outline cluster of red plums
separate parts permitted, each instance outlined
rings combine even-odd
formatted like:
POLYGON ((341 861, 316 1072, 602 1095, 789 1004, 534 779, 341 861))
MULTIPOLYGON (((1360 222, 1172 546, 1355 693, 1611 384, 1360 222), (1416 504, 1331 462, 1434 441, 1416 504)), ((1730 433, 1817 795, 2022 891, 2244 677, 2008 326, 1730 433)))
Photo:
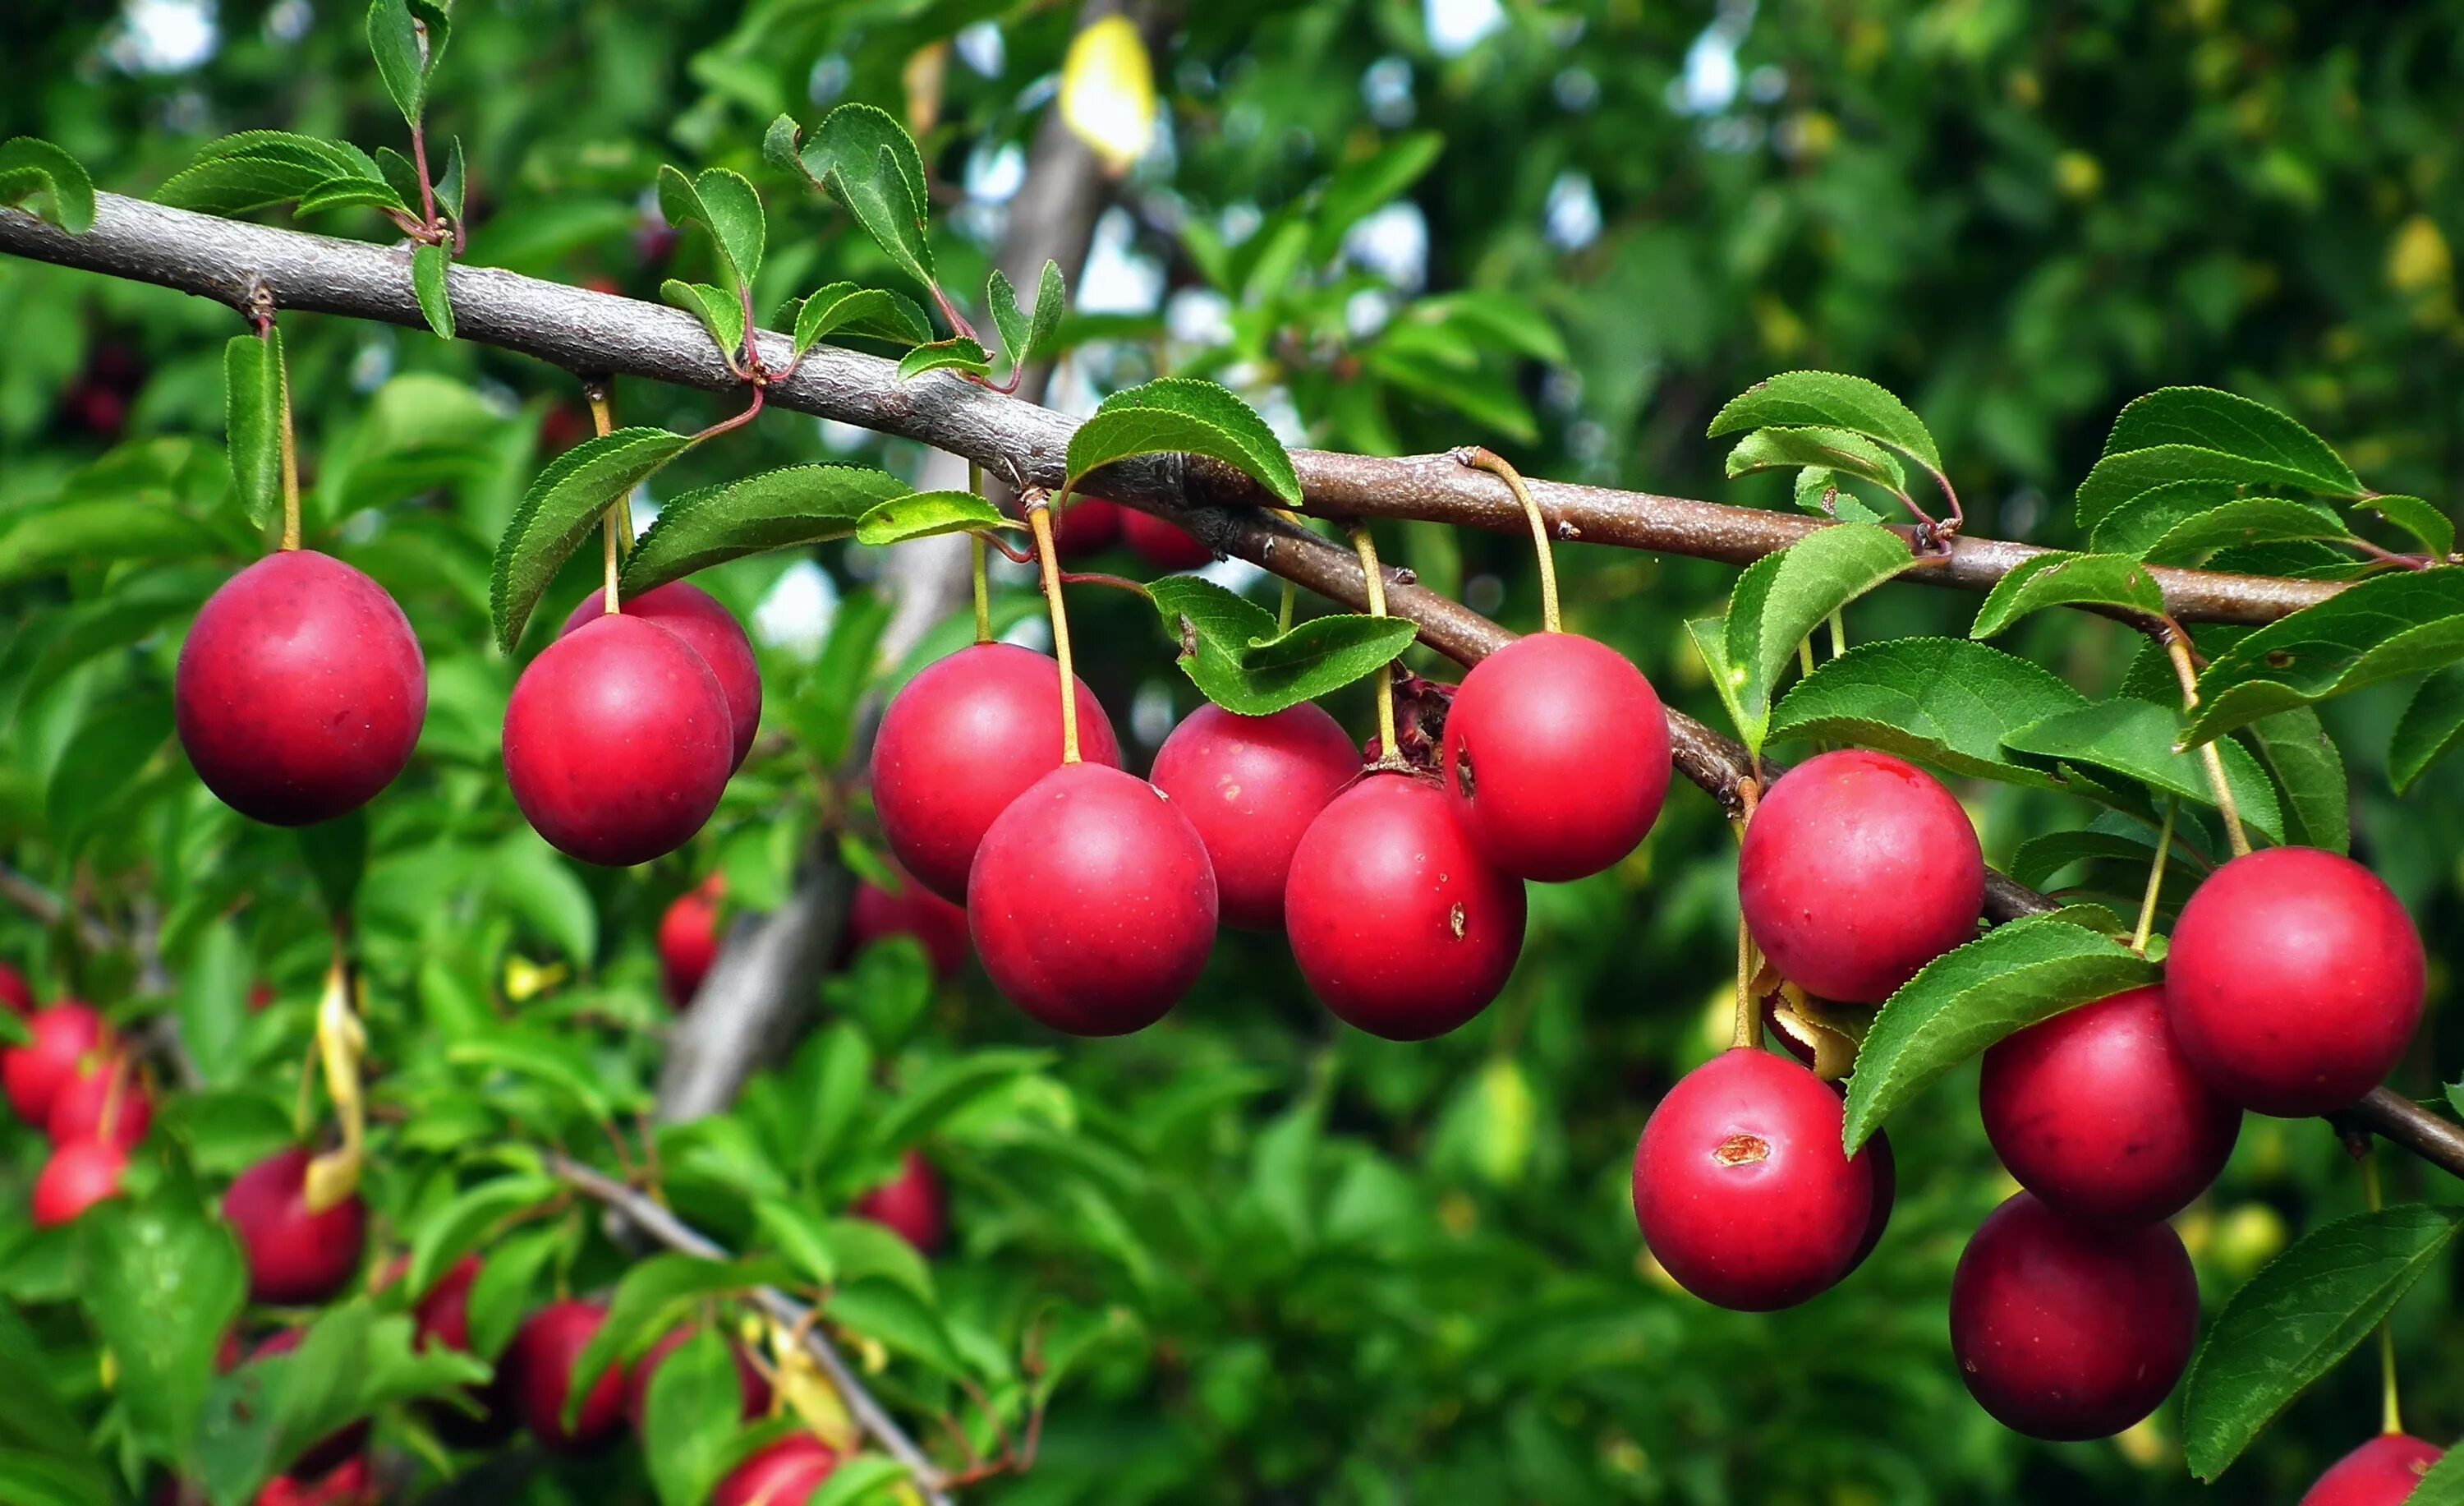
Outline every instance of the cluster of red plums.
MULTIPOLYGON (((2059 1441, 2109 1436, 2147 1415, 2178 1382, 2193 1349, 2199 1300, 2189 1255, 2166 1221, 2210 1186, 2233 1148, 2243 1111, 2303 1117, 2347 1109, 2378 1084, 2410 1042, 2424 1002, 2424 948, 2408 914, 2386 885, 2356 862, 2325 852, 2286 847, 2237 857, 2210 874, 2184 908, 2170 938, 2163 983, 2084 1005, 2008 1036, 1985 1054, 1980 1109, 1991 1144, 2021 1187, 1974 1234, 1953 1277, 1951 1343, 1964 1382, 1990 1413, 2018 1432, 2059 1441)), ((1633 1193, 1639 1224, 1655 1257, 1686 1290, 1724 1306, 1755 1312, 1790 1306, 1826 1290, 1859 1265, 1888 1217, 1894 1168, 1879 1135, 1854 1160, 1842 1154, 1843 1098, 1804 1065, 1756 1049, 1732 1050, 1683 1078, 1651 1114, 1637 1149, 1633 1193)), ((1972 827, 1952 795, 1928 775, 1889 755, 1852 749, 1820 755, 1777 779, 1750 814, 1740 855, 1740 905, 1749 934, 1776 972, 1813 997, 1878 1006, 1937 956, 1973 937, 1984 897, 1984 865, 1972 827)))
POLYGON ((20 1119, 47 1134, 54 1147, 32 1190, 32 1215, 38 1228, 62 1224, 118 1190, 130 1150, 146 1135, 152 1120, 151 1092, 135 1057, 94 1009, 76 1000, 62 1000, 37 1010, 23 977, 0 965, 0 1005, 22 1017, 30 1040, 0 1052, 0 1075, 9 1104, 20 1119))

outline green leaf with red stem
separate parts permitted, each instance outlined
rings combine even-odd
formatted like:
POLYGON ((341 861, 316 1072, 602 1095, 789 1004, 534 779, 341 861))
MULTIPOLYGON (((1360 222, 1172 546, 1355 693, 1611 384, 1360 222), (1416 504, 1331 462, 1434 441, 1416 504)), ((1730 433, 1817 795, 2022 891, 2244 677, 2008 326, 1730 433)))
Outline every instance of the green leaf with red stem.
POLYGON ((1036 300, 1031 313, 1019 310, 1015 290, 1006 276, 996 267, 988 278, 987 301, 1013 374, 1048 353, 1067 306, 1066 283, 1056 262, 1047 259, 1041 274, 1036 300))
POLYGON ((1180 647, 1179 667, 1208 699, 1241 716, 1264 716, 1319 697, 1382 670, 1411 645, 1416 630, 1408 620, 1336 613, 1305 621, 1279 635, 1274 614, 1221 587, 1194 575, 1174 575, 1150 583, 1149 590, 1168 637, 1180 647))
POLYGON ((803 299, 798 308, 794 327, 794 348, 799 357, 830 335, 840 333, 913 346, 933 340, 928 315, 913 300, 890 290, 861 288, 850 281, 830 283, 803 299))
POLYGON ((2449 668, 2425 678, 2405 709, 2392 735, 2387 759, 2390 780, 2395 793, 2402 796, 2436 761, 2445 756, 2464 734, 2464 668, 2449 668))
POLYGON ((847 209, 896 265, 927 288, 935 284, 933 255, 926 228, 930 202, 924 165, 913 138, 895 118, 869 104, 847 103, 832 109, 808 143, 800 145, 801 131, 791 117, 781 115, 765 136, 764 154, 774 164, 800 171, 847 209))
POLYGON ((2054 606, 2115 607, 2151 620, 2166 611, 2162 591, 2144 565, 2129 556, 2057 552, 2029 558, 1996 583, 1980 608, 1970 629, 1970 637, 1980 640, 1997 635, 2026 615, 2054 606))
POLYGON ((716 346, 731 363, 735 362, 745 344, 746 327, 741 298, 737 293, 711 284, 693 283, 671 278, 662 282, 660 292, 662 301, 693 314, 703 325, 716 346))
POLYGON ((432 73, 444 55, 451 32, 448 13, 429 0, 373 0, 366 16, 366 38, 383 83, 407 123, 415 129, 420 126, 432 73))
POLYGON ((367 208, 390 211, 417 218, 412 207, 388 184, 356 176, 341 176, 326 180, 300 196, 296 206, 297 213, 306 214, 349 208, 367 208))
POLYGON ((1854 475, 1898 492, 1905 489, 1904 468, 1891 452, 1859 434, 1839 429, 1818 428, 1766 428, 1749 432, 1732 449, 1726 461, 1726 475, 1731 478, 1770 469, 1819 467, 1854 475))
POLYGON ((935 370, 957 370, 970 375, 983 376, 991 370, 991 361, 981 345, 974 339, 961 335, 916 346, 902 357, 897 365, 896 378, 903 382, 935 370))
POLYGON ((1723 631, 1725 674, 1730 690, 1723 693, 1737 720, 1739 735, 1749 750, 1758 751, 1766 739, 1776 684, 1796 657, 1798 646, 1817 625, 1859 596, 1916 563, 1907 539, 1872 523, 1844 523, 1814 531, 1785 550, 1757 562, 1741 575, 1731 595, 1723 631))
POLYGON ((2276 712, 2324 700, 2387 679, 2431 672, 2464 658, 2464 568, 2444 568, 2376 575, 2352 584, 2326 600, 2257 629, 2216 656, 2198 679, 2202 701, 2187 736, 2192 742, 2205 742, 2276 712))
POLYGON ((2382 517, 2387 522, 2411 535, 2435 561, 2447 559, 2455 550, 2455 529, 2453 520, 2437 507, 2421 498, 2405 495, 2376 495, 2355 501, 2354 507, 2382 517))
POLYGON ((1121 459, 1152 454, 1175 453, 1203 455, 1236 468, 1290 507, 1302 504, 1301 487, 1287 452, 1263 418, 1232 392, 1217 384, 1192 379, 1165 377, 1111 394, 1071 436, 1066 456, 1072 492, 1094 471, 1121 459))
POLYGON ((525 494, 500 540, 491 579, 491 611, 500 651, 512 654, 539 598, 564 562, 613 503, 692 444, 687 436, 657 429, 628 428, 586 440, 549 462, 525 494))
POLYGON ((89 173, 74 156, 51 143, 34 137, 16 137, 0 144, 0 205, 20 206, 33 200, 37 206, 33 212, 73 234, 82 234, 91 229, 96 215, 95 192, 89 173))
POLYGON ((637 540, 624 565, 621 586, 624 596, 636 596, 712 565, 775 549, 801 546, 852 535, 867 513, 882 502, 913 494, 912 486, 883 472, 856 466, 815 464, 780 469, 690 492, 667 501, 654 524, 637 540))
POLYGON ((1758 384, 1724 406, 1705 431, 1710 437, 1766 428, 1825 428, 1848 431, 1909 454, 1933 473, 1943 469, 1938 447, 1923 422, 1894 393, 1864 378, 1831 372, 1801 370, 1782 373, 1758 384))
POLYGON ((766 232, 765 217, 758 192, 744 176, 725 168, 708 168, 690 178, 672 166, 662 166, 657 176, 657 198, 662 212, 673 226, 699 225, 712 236, 724 286, 731 296, 752 285, 763 258, 766 232))
POLYGON ((858 543, 869 545, 885 545, 935 536, 1012 526, 1013 521, 983 498, 968 491, 935 491, 916 493, 882 502, 869 509, 858 523, 855 534, 858 543))
POLYGON ((297 200, 313 192, 334 193, 336 186, 348 181, 391 188, 377 161, 352 144, 280 131, 257 130, 224 137, 198 149, 189 166, 165 182, 156 195, 161 203, 227 217, 297 200))

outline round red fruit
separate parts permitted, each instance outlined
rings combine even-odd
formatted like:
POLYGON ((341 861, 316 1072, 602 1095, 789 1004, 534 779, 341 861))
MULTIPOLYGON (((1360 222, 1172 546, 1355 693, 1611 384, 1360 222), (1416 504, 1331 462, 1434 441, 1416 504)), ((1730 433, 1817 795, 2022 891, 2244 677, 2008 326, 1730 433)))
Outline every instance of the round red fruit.
MULTIPOLYGON (((648 1400, 653 1375, 670 1355, 693 1338, 694 1329, 684 1325, 665 1336, 632 1365, 625 1388, 624 1407, 626 1419, 638 1433, 644 1429, 648 1400)), ((727 1344, 737 1371, 741 1398, 741 1418, 749 1422, 769 1412, 772 1399, 771 1386, 737 1344, 731 1340, 727 1344)))
POLYGON ((947 1235, 947 1198, 940 1177, 918 1151, 907 1151, 898 1176, 860 1197, 852 1206, 851 1213, 888 1228, 927 1256, 937 1252, 947 1235))
POLYGON ((97 1139, 57 1143, 37 1177, 31 1199, 32 1219, 38 1229, 68 1223, 94 1205, 116 1195, 128 1159, 120 1145, 97 1139))
POLYGON ((580 1453, 609 1440, 623 1424, 625 1374, 622 1366, 610 1364, 591 1384, 577 1409, 572 1428, 564 1426, 565 1406, 577 1361, 605 1319, 605 1309, 594 1303, 566 1299, 546 1305, 524 1321, 506 1350, 500 1365, 517 1416, 539 1443, 555 1453, 580 1453))
POLYGON ((1632 852, 1657 820, 1671 774, 1670 749, 1664 711, 1647 679, 1629 660, 1597 641, 1570 633, 1545 632, 1515 641, 1473 666, 1445 717, 1442 751, 1447 786, 1475 846, 1500 870, 1529 880, 1565 881, 1603 872, 1632 852))
POLYGON ((1211 703, 1199 707, 1174 728, 1155 756, 1151 781, 1175 801, 1203 842, 1216 875, 1222 919, 1229 924, 1254 930, 1280 930, 1284 927, 1286 889, 1294 852, 1313 820, 1360 770, 1361 759, 1341 728, 1321 707, 1305 702, 1264 717, 1238 716, 1211 703))
POLYGON ((28 1044, 0 1051, 0 1079, 11 1107, 23 1121, 37 1128, 45 1127, 55 1096, 106 1040, 106 1030, 99 1014, 79 1002, 62 1001, 31 1015, 25 1022, 30 1037, 28 1044))
POLYGON ((201 779, 217 797, 244 815, 275 826, 299 826, 328 820, 362 807, 402 772, 417 742, 428 703, 424 661, 409 624, 392 597, 362 571, 319 552, 289 549, 245 567, 208 600, 193 623, 176 662, 174 706, 178 738, 201 779))
POLYGON ((2278 1117, 2307 1117, 2348 1108, 2380 1083, 2411 1041, 2424 1006, 2425 963, 2422 941, 2405 908, 2384 882, 2350 858, 2310 849, 2282 847, 2237 857, 2218 869, 2191 895, 2173 930, 2166 963, 2166 1006, 2175 1037, 2193 1069, 2218 1093, 2245 1109, 2278 1117))
POLYGON ((1121 533, 1123 509, 1110 501, 1093 498, 1079 498, 1052 516, 1056 545, 1065 560, 1096 553, 1113 543, 1121 533))
POLYGON ((1740 900, 1753 939, 1780 974, 1819 998, 1868 1004, 1882 1002, 1936 956, 1971 939, 1983 902, 1984 868, 1980 845, 1964 809, 1938 782, 1907 763, 1884 754, 1854 749, 1825 753, 1782 775, 1762 798, 1749 822, 1740 857, 1740 900))
POLYGON ((1133 1032, 1155 1022, 1188 990, 1204 965, 1218 928, 1218 890, 1204 846, 1174 802, 1144 781, 1102 764, 1081 763, 1057 768, 1018 797, 986 831, 971 873, 966 904, 975 949, 999 991, 1042 1024, 1076 1035, 1111 1035, 1133 1032))
POLYGON ((372 1467, 364 1454, 347 1459, 328 1473, 305 1481, 291 1475, 276 1476, 256 1495, 253 1506, 372 1506, 378 1499, 372 1467))
POLYGON ((365 1206, 355 1193, 324 1210, 310 1210, 305 1198, 305 1179, 311 1157, 295 1146, 243 1170, 224 1195, 221 1211, 239 1238, 250 1272, 251 1299, 273 1305, 314 1305, 326 1300, 344 1289, 359 1267, 365 1245, 365 1206))
POLYGON ((656 937, 661 967, 663 991, 672 1007, 681 1009, 691 1003, 717 957, 721 945, 716 918, 724 888, 722 877, 715 874, 672 901, 663 915, 656 937))
POLYGON ((2411 1497, 2427 1473, 2445 1454, 2441 1449, 2404 1433, 2383 1433, 2361 1445, 2329 1469, 2302 1496, 2298 1506, 2398 1506, 2411 1497))
POLYGON ((1120 533, 1127 545, 1152 567, 1166 571, 1180 571, 1200 568, 1213 561, 1213 551, 1178 525, 1147 513, 1124 507, 1120 511, 1120 533))
POLYGON ((1383 772, 1363 777, 1327 805, 1295 849, 1286 894, 1286 926, 1294 959, 1312 991, 1339 1018, 1357 1029, 1392 1040, 1421 1040, 1447 1033, 1477 1015, 1501 991, 1520 953, 1528 911, 1523 883, 1487 863, 1471 845, 1439 786, 1410 775, 1383 772))
POLYGON ((963 970, 971 951, 969 929, 965 909, 926 889, 911 875, 900 871, 896 874, 900 886, 894 893, 868 881, 860 883, 853 899, 848 919, 849 955, 891 936, 912 936, 921 944, 937 977, 946 981, 963 970))
POLYGON ((713 1506, 803 1506, 836 1469, 840 1456, 827 1446, 810 1435, 796 1435, 757 1451, 721 1482, 713 1497, 713 1506))
POLYGON ((1838 1093, 1793 1060, 1757 1050, 1735 1048, 1684 1075, 1651 1113, 1636 1148, 1632 1201, 1647 1249, 1677 1282, 1698 1297, 1733 1311, 1765 1312, 1794 1306, 1832 1287, 1853 1267, 1870 1230, 1875 1232, 1876 1172, 1865 1152, 1853 1161, 1842 1151, 1843 1102, 1838 1093))
MULTIPOLYGON (((974 857, 990 826, 1027 787, 1060 766, 1064 755, 1058 669, 1052 658, 1012 644, 973 645, 928 666, 892 698, 881 719, 870 762, 872 795, 886 842, 902 866, 941 897, 964 904, 974 857)), ((1081 681, 1074 684, 1081 756, 1088 764, 1118 766, 1119 755, 1112 729, 1091 692, 1081 681)))
POLYGON ((700 655, 668 629, 643 618, 605 613, 549 646, 522 674, 507 705, 502 756, 512 792, 525 818, 552 846, 582 860, 613 868, 648 862, 680 847, 700 830, 716 807, 732 767, 731 715, 719 683, 700 655))
POLYGON ((2162 987, 2148 986, 2085 1005, 2016 1032, 1985 1053, 1980 1088, 1981 1118, 1997 1155, 2017 1181, 2057 1210, 2085 1221, 2125 1226, 2152 1223, 2178 1212, 2211 1183, 2231 1154, 2239 1131, 2242 1111, 2214 1093, 2190 1068, 2167 1025, 2162 987))
POLYGON ((55 1092, 46 1122, 47 1133, 56 1144, 90 1139, 109 1141, 126 1151, 142 1141, 150 1127, 152 1109, 147 1088, 125 1054, 112 1053, 72 1076, 55 1092))
MULTIPOLYGON (((755 653, 745 631, 729 610, 704 590, 686 582, 673 582, 622 602, 621 614, 654 622, 672 632, 702 658, 717 682, 729 709, 732 755, 730 771, 741 765, 757 734, 762 704, 762 686, 755 653)), ((594 594, 578 603, 559 633, 567 637, 594 616, 605 615, 604 594, 594 594)))
POLYGON ((31 1013, 33 1008, 33 995, 26 977, 15 968, 0 963, 0 1008, 21 1016, 31 1013))
POLYGON ((1951 1286, 1949 1323, 1952 1351, 1969 1390, 1989 1414, 2015 1431, 2047 1441, 2082 1441, 2115 1434, 2145 1417, 2165 1399, 2187 1366, 2196 1336, 2198 1295, 2193 1269, 2178 1236, 2162 1222, 2123 1230, 2069 1219, 2024 1191, 2008 1200, 1983 1222, 1962 1254, 1951 1286))

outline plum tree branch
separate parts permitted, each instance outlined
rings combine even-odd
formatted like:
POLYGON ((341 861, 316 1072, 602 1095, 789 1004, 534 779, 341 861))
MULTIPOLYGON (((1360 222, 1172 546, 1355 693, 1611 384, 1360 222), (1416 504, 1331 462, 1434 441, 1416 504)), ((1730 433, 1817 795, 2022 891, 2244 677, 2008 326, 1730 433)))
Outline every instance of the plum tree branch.
MULTIPOLYGON (((423 327, 410 281, 407 250, 205 216, 105 192, 91 232, 75 237, 25 212, 0 209, 0 252, 165 286, 242 307, 261 284, 281 306, 423 327)), ((683 312, 493 269, 455 266, 449 277, 458 336, 582 371, 614 371, 712 391, 738 386, 697 321, 683 312)), ((899 382, 892 362, 823 345, 770 393, 773 405, 920 441, 1035 484, 1061 485, 1072 418, 941 372, 899 382)), ((1173 519, 1201 542, 1355 608, 1366 607, 1365 578, 1353 552, 1263 511, 1255 485, 1215 463, 1156 455, 1109 468, 1101 495, 1173 519)), ((1564 483, 1528 482, 1542 510, 1585 541, 1743 564, 1777 551, 1827 523, 1812 518, 1564 483)), ((1302 450, 1292 454, 1309 510, 1333 518, 1397 517, 1515 532, 1526 517, 1505 483, 1443 455, 1391 459, 1302 450)), ((2207 571, 2151 569, 2176 620, 2263 624, 2327 598, 2334 585, 2207 571)), ((1466 665, 1514 639, 1507 629, 1389 570, 1388 609, 1418 624, 1419 641, 1466 665)), ((2464 1178, 2464 1130, 2381 1088, 2353 1112, 2361 1123, 2464 1178)), ((1732 810, 1750 765, 1742 747, 1681 712, 1668 713, 1676 768, 1732 810)), ((1900 579, 1982 590, 2043 549, 1963 536, 1946 557, 1915 565, 1900 579)), ((1987 918, 1999 921, 2053 908, 2053 902, 1998 874, 1988 875, 1987 918)), ((785 336, 759 332, 764 361, 783 370, 791 353, 785 336)))

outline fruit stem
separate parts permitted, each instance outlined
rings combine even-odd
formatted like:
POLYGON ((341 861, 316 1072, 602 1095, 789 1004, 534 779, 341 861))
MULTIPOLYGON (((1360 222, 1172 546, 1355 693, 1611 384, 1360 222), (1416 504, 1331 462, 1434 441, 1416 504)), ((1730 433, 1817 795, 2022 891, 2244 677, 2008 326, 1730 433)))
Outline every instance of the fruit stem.
POLYGON ((1731 1043, 1732 1049, 1753 1049, 1758 1046, 1761 1032, 1758 1002, 1753 986, 1753 946, 1749 929, 1741 914, 1738 924, 1736 1002, 1735 1024, 1731 1043))
MULTIPOLYGON (((2384 1433, 2396 1434, 2404 1430, 2401 1419, 2399 1392, 2390 1315, 2378 1325, 2382 1396, 2382 1426, 2384 1433)), ((2366 1209, 2375 1214, 2382 1209, 2382 1190, 2375 1156, 2375 1141, 2365 1140, 2359 1153, 2366 1209)))
POLYGON ((1798 658, 1801 676, 1811 676, 1815 667, 1812 635, 1800 639, 1798 646, 1798 658))
POLYGON ((1835 660, 1845 654, 1847 645, 1843 615, 1839 610, 1835 610, 1827 617, 1831 643, 1831 658, 1835 660))
POLYGON ((1291 631, 1294 614, 1296 596, 1296 585, 1290 579, 1282 581, 1277 617, 1277 631, 1279 636, 1291 631))
MULTIPOLYGON (((2211 740, 2201 744, 2200 751, 2209 783, 2225 824, 2229 843, 2235 856, 2246 855, 2252 851, 2232 794, 2217 742, 2211 740)), ((2196 687, 2196 672, 2191 662, 2187 637, 2177 628, 2168 624, 2159 628, 2160 640, 2173 668, 2182 690, 2185 711, 2195 709, 2199 702, 2196 687)))
POLYGON ((1078 764, 1081 760, 1074 690, 1075 684, 1072 656, 1056 548, 1049 515, 1049 498, 1037 491, 1021 499, 1037 544, 1044 592, 1047 601, 1059 675, 1065 765, 1078 764))
MULTIPOLYGON (((277 346, 276 354, 280 415, 279 456, 283 507, 283 525, 279 548, 284 551, 297 551, 301 546, 301 522, 297 444, 286 362, 277 346)), ((273 327, 270 320, 261 335, 269 335, 273 327)))
POLYGON ((2133 950, 2144 955, 2150 937, 2161 887, 2179 808, 2179 796, 2168 796, 2131 945, 2133 950))
POLYGON ((1561 631, 1559 600, 1547 521, 1518 471, 1502 457, 1484 447, 1470 446, 1453 452, 1454 457, 1462 464, 1497 476, 1507 484, 1527 517, 1535 543, 1542 599, 1542 631, 1552 632, 1561 631))
MULTIPOLYGON (((1388 614, 1382 571, 1373 538, 1365 524, 1353 523, 1349 529, 1364 574, 1364 587, 1372 617, 1383 618, 1388 614)), ((1382 668, 1376 675, 1375 700, 1381 764, 1391 762, 1400 767, 1401 757, 1397 736, 1391 674, 1382 668)))
MULTIPOLYGON (((620 610, 619 588, 619 562, 629 534, 629 498, 622 494, 612 501, 603 516, 604 612, 613 614, 620 610)), ((613 431, 610 386, 605 379, 590 379, 585 385, 584 393, 597 435, 604 438, 613 431)))
POLYGON ((302 1199, 310 1213, 320 1213, 350 1198, 358 1187, 364 1148, 364 1114, 360 1067, 365 1034, 352 1008, 352 980, 339 940, 319 1007, 316 1045, 341 1133, 341 1145, 314 1159, 306 1171, 302 1199))
MULTIPOLYGON (((977 644, 981 645, 993 641, 989 597, 987 543, 982 533, 970 535, 971 585, 977 644)), ((979 463, 969 460, 969 490, 979 497, 983 494, 982 469, 979 463)))

